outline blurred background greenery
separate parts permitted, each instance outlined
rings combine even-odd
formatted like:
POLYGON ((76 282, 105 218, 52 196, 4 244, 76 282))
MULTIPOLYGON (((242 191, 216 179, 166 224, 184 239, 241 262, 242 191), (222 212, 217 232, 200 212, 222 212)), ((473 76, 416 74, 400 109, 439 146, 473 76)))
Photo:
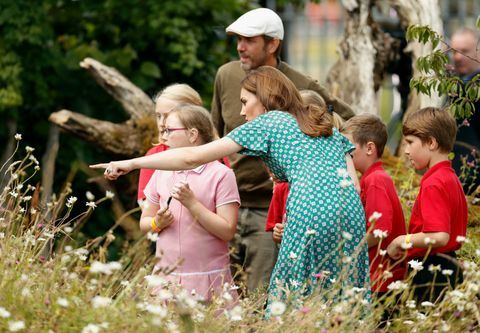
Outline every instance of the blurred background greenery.
MULTIPOLYGON (((50 124, 47 118, 52 112, 67 109, 93 117, 114 122, 125 121, 128 116, 117 102, 102 89, 96 83, 78 64, 86 57, 95 58, 106 65, 114 67, 152 97, 160 88, 174 82, 186 82, 199 91, 206 103, 210 103, 215 72, 220 65, 236 55, 233 41, 227 40, 224 28, 248 8, 249 1, 237 0, 141 0, 87 0, 77 1, 37 0, 0 0, 0 117, 0 138, 4 150, 3 162, 7 156, 7 144, 15 132, 23 135, 22 145, 34 146, 36 158, 40 159, 45 152, 50 124)), ((99 197, 103 196, 93 184, 87 184, 87 176, 78 170, 78 161, 92 162, 112 159, 94 146, 67 134, 61 134, 58 154, 55 167, 54 192, 60 191, 66 179, 71 176, 73 194, 83 199, 87 189, 99 197)), ((106 204, 98 207, 84 229, 87 237, 103 234, 114 222, 110 207, 106 204)), ((136 195, 127 189, 121 192, 129 209, 136 205, 136 195)))

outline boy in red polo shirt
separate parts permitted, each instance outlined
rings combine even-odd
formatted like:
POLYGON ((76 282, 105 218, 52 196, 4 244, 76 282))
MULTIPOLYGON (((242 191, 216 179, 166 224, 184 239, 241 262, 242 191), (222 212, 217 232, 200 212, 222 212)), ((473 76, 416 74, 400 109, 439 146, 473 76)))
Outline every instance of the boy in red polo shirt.
POLYGON ((404 214, 392 179, 383 168, 381 160, 387 139, 387 132, 386 127, 379 117, 369 114, 361 114, 350 119, 341 127, 341 132, 356 146, 352 156, 355 169, 362 174, 360 181, 361 191, 360 195, 365 211, 367 223, 367 241, 369 249, 370 271, 372 290, 379 296, 388 291, 388 285, 397 280, 403 279, 406 271, 405 264, 392 265, 385 251, 390 242, 398 236, 406 233, 404 214))
POLYGON ((408 234, 395 238, 387 248, 388 255, 394 259, 398 259, 404 256, 404 251, 408 250, 406 255, 410 265, 417 270, 413 280, 417 300, 434 302, 443 294, 448 286, 454 287, 463 280, 462 271, 456 259, 455 251, 461 248, 461 242, 465 239, 467 223, 467 204, 462 186, 452 167, 448 156, 453 146, 456 136, 457 128, 455 120, 448 111, 432 107, 427 107, 413 113, 406 119, 402 130, 406 143, 404 152, 416 170, 426 170, 421 180, 419 192, 412 211, 408 234), (419 263, 422 263, 423 269, 419 269, 419 263))

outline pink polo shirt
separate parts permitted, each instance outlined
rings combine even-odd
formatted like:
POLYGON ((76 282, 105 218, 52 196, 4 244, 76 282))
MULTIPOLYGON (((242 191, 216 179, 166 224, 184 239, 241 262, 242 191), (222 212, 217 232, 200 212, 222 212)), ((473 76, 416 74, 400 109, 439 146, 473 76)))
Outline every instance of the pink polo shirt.
MULTIPOLYGON (((184 260, 170 276, 175 282, 179 283, 189 290, 195 289, 196 293, 209 300, 212 292, 220 291, 224 282, 232 283, 229 264, 229 253, 228 242, 218 238, 203 228, 200 223, 196 222, 188 210, 178 201, 173 199, 168 207, 176 220, 171 225, 158 234, 156 256, 162 259, 156 265, 156 270, 177 264, 179 259, 184 260)), ((188 171, 164 171, 156 170, 144 191, 148 202, 164 207, 174 185, 181 181, 186 181, 198 200, 211 211, 216 212, 217 207, 231 203, 241 204, 234 173, 231 169, 217 161, 215 161, 188 171)))

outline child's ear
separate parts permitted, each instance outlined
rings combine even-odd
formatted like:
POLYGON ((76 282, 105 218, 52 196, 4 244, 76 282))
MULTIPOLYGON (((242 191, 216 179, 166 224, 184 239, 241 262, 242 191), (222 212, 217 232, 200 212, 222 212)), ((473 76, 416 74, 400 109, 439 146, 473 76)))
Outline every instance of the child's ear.
POLYGON ((428 148, 433 151, 438 149, 439 145, 438 146, 438 142, 434 137, 430 137, 428 142, 427 143, 428 148))
POLYGON ((368 156, 375 154, 376 156, 376 146, 374 142, 370 141, 368 142, 367 142, 366 146, 367 150, 366 148, 367 155, 370 155, 368 156))
POLYGON ((189 142, 193 144, 194 143, 199 139, 199 133, 198 129, 194 128, 193 128, 189 130, 189 142))

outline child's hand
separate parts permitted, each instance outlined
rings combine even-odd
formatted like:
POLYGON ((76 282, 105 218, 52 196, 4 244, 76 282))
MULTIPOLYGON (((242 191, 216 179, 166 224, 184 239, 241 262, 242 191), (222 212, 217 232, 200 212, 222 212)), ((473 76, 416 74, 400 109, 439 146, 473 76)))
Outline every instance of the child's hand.
POLYGON ((281 243, 283 237, 284 227, 285 226, 284 223, 276 223, 273 230, 273 234, 272 237, 275 243, 281 243))
POLYGON ((387 250, 388 256, 395 260, 401 259, 404 254, 405 250, 403 249, 401 245, 403 240, 403 236, 398 236, 388 245, 387 250))
POLYGON ((188 183, 184 181, 182 181, 176 184, 175 184, 173 188, 171 193, 172 197, 179 201, 184 206, 188 209, 194 204, 198 201, 197 200, 194 194, 189 187, 188 183))
POLYGON ((155 223, 160 230, 164 229, 174 222, 174 218, 167 206, 158 210, 155 216, 155 223))

